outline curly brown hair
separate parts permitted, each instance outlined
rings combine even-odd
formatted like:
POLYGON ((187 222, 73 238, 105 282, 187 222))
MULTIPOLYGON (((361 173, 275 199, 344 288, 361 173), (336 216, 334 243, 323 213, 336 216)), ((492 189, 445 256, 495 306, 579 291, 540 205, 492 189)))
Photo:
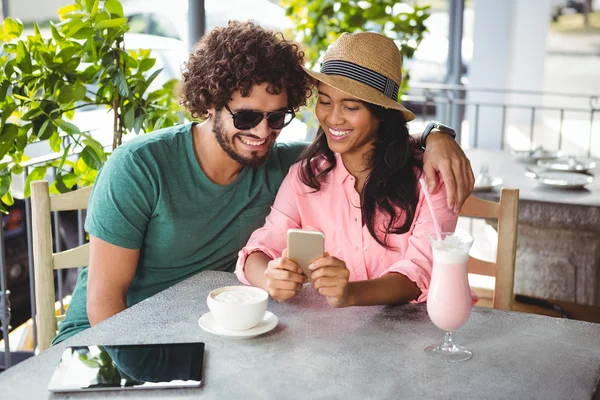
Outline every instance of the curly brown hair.
POLYGON ((285 86, 287 93, 289 107, 296 110, 305 105, 311 94, 312 81, 301 67, 304 63, 304 53, 300 50, 298 45, 285 39, 282 34, 261 27, 251 22, 230 21, 227 27, 215 28, 203 37, 185 65, 181 87, 182 102, 194 118, 202 118, 207 116, 207 110, 212 107, 219 110, 228 102, 235 91, 239 91, 243 97, 249 96, 253 85, 268 84, 267 91, 273 94, 279 94, 285 86))

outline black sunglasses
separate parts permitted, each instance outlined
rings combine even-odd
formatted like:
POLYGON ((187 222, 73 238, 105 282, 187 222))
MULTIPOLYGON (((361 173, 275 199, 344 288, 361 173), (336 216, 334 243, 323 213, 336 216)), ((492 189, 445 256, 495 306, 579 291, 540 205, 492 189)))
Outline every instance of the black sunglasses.
POLYGON ((233 124, 237 130, 248 130, 257 126, 263 119, 266 113, 267 123, 270 128, 276 130, 280 130, 289 124, 295 116, 295 112, 293 110, 277 111, 265 113, 256 111, 246 110, 240 111, 234 114, 226 104, 224 106, 230 114, 233 120, 233 124))

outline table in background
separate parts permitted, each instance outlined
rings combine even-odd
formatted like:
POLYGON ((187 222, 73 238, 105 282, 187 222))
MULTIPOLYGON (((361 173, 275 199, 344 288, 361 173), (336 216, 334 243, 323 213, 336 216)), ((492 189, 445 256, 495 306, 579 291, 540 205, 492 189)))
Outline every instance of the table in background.
POLYGON ((442 339, 442 332, 429 321, 424 304, 411 304, 389 307, 360 307, 333 309, 311 288, 304 289, 295 300, 281 303, 270 301, 269 309, 279 317, 280 324, 265 336, 244 340, 233 340, 211 335, 200 329, 196 321, 207 309, 205 299, 211 289, 238 283, 233 273, 203 272, 185 281, 8 370, 0 375, 0 391, 3 399, 13 400, 22 399, 63 398, 49 394, 47 386, 65 345, 117 344, 202 341, 206 343, 204 388, 148 391, 86 393, 64 398, 149 398, 257 399, 393 399, 403 398, 446 399, 590 399, 597 388, 600 371, 600 325, 590 323, 475 307, 467 324, 456 333, 456 340, 474 351, 473 359, 463 363, 451 364, 427 357, 422 348, 442 339))
MULTIPOLYGON (((478 149, 467 150, 467 155, 471 161, 474 173, 477 175, 482 164, 488 164, 490 175, 504 179, 503 187, 520 189, 520 203, 517 258, 515 276, 515 292, 536 297, 568 301, 580 304, 600 306, 600 164, 592 172, 595 176, 595 181, 584 189, 574 190, 563 190, 546 187, 525 176, 525 169, 528 165, 517 162, 509 152, 478 149)), ((482 198, 498 200, 501 189, 496 189, 491 192, 474 194, 482 198)))

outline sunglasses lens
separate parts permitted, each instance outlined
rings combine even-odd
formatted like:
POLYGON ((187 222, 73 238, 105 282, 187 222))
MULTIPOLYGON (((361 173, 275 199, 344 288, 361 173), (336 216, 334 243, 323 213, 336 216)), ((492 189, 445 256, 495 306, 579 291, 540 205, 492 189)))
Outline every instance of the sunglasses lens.
POLYGON ((290 123, 293 118, 293 114, 286 112, 273 112, 268 117, 268 124, 271 129, 279 130, 286 126, 290 123))
POLYGON ((234 122, 234 126, 238 129, 245 130, 253 128, 258 125, 263 118, 263 114, 251 111, 241 111, 235 115, 234 122))

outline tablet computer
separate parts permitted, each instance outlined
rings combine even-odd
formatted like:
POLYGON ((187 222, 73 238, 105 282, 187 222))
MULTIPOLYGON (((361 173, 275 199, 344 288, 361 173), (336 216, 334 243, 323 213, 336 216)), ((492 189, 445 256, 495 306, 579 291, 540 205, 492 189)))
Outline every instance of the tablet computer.
POLYGON ((204 343, 193 343, 122 345, 98 345, 71 347, 65 349, 53 375, 48 390, 52 392, 83 392, 101 390, 124 390, 178 388, 200 387, 202 382, 204 355, 204 343))

